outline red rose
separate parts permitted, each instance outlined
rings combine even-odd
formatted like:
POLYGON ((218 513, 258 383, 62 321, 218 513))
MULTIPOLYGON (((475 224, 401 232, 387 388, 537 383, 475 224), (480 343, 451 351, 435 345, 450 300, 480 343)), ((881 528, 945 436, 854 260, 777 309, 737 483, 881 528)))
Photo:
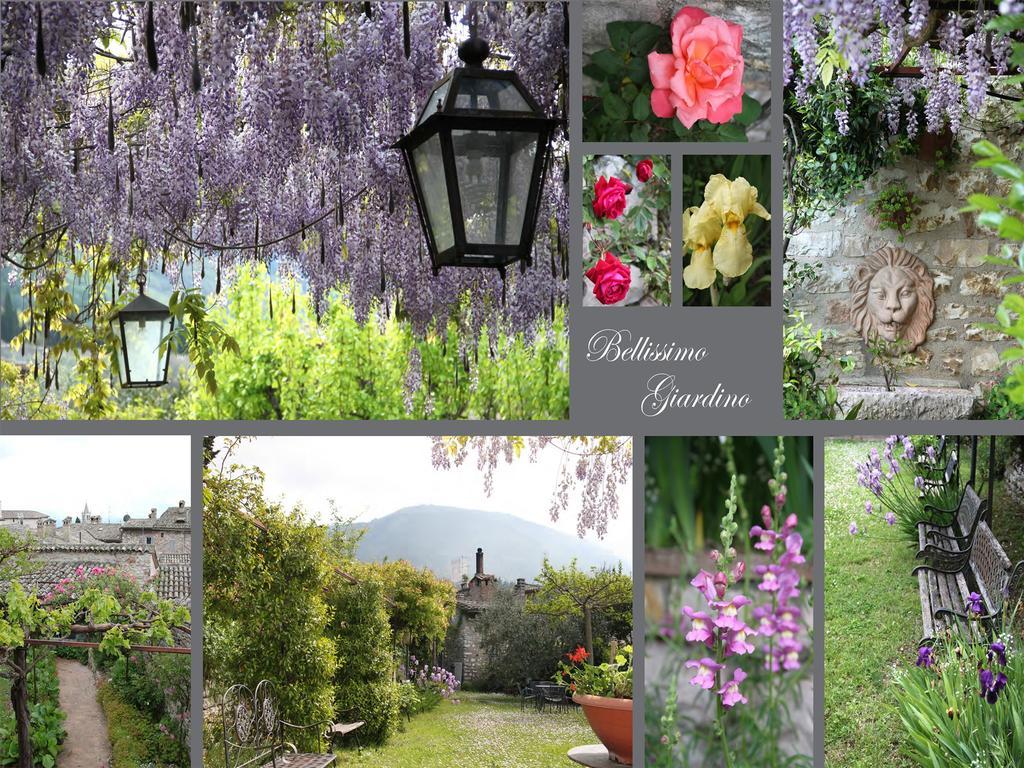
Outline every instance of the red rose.
POLYGON ((603 176, 595 182, 593 209, 596 216, 602 218, 615 219, 622 215, 626 206, 626 196, 632 188, 617 178, 613 177, 607 179, 603 176))
POLYGON ((606 252, 600 260, 584 274, 594 283, 593 294, 603 304, 613 304, 625 298, 631 282, 631 276, 629 267, 621 262, 615 255, 606 252))
POLYGON ((652 160, 648 158, 643 160, 637 164, 635 171, 637 179, 641 182, 648 182, 653 176, 653 164, 652 160))

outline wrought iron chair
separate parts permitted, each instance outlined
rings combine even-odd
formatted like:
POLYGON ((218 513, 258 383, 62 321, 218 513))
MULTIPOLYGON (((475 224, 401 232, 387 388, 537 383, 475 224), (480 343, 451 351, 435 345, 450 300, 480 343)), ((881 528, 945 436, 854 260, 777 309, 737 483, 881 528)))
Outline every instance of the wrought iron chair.
POLYGON ((233 685, 224 692, 221 705, 225 764, 228 768, 262 768, 269 765, 275 768, 326 768, 335 764, 336 756, 331 753, 323 753, 326 732, 335 725, 329 721, 300 725, 289 723, 279 718, 272 683, 263 679, 253 691, 244 684, 233 685), (312 732, 316 738, 317 752, 300 752, 295 744, 285 740, 286 729, 304 735, 312 732))

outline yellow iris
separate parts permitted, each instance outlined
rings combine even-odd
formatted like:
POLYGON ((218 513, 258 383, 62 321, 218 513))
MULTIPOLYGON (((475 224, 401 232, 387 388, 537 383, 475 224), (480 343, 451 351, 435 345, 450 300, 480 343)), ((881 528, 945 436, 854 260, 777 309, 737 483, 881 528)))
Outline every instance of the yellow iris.
POLYGON ((743 176, 731 181, 722 174, 714 174, 705 187, 704 203, 698 208, 690 208, 684 214, 683 221, 685 246, 692 251, 690 265, 684 269, 684 282, 690 289, 704 289, 712 286, 718 272, 726 278, 740 278, 750 267, 753 260, 752 247, 747 238, 745 223, 747 216, 754 215, 769 221, 772 215, 757 201, 758 191, 743 176))

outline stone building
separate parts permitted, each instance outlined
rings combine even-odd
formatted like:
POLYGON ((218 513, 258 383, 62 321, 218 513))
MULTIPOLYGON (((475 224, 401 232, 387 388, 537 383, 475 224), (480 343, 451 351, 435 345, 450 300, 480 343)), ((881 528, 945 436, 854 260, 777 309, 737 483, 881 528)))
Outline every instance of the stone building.
MULTIPOLYGON (((476 569, 472 578, 464 577, 462 584, 456 595, 456 609, 446 640, 443 663, 446 668, 453 673, 463 686, 470 686, 482 676, 487 660, 487 650, 483 645, 477 621, 495 600, 503 588, 508 588, 495 575, 484 573, 484 554, 482 548, 476 550, 476 569)), ((523 601, 539 590, 539 586, 528 582, 523 578, 518 578, 512 588, 514 594, 523 601)))
POLYGON ((0 528, 34 532, 41 530, 49 530, 55 526, 55 521, 47 515, 33 510, 10 510, 0 508, 0 528))
POLYGON ((11 511, 11 527, 18 525, 35 538, 30 558, 36 567, 19 581, 30 590, 44 595, 62 580, 96 567, 113 568, 153 588, 159 597, 187 606, 191 603, 191 509, 181 500, 177 506, 169 507, 160 515, 155 507, 146 518, 129 518, 119 523, 103 523, 100 515, 90 512, 87 504, 77 519, 67 515, 59 527, 53 519, 39 513, 11 511), (29 528, 28 519, 37 523, 29 528))

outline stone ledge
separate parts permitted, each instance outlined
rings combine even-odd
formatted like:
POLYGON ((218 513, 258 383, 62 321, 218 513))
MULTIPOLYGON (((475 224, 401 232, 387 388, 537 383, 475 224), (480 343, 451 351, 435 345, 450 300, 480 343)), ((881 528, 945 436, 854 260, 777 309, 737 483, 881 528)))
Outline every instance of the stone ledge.
POLYGON ((972 418, 978 402, 978 397, 972 390, 950 387, 898 387, 892 392, 888 392, 882 387, 840 385, 838 403, 845 413, 859 402, 863 402, 857 419, 870 420, 959 420, 972 418))

